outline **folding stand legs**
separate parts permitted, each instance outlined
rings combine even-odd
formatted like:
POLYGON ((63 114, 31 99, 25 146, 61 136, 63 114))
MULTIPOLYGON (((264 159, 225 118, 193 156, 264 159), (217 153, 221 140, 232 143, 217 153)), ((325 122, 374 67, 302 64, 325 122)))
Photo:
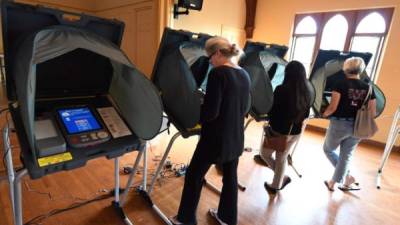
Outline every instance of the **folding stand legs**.
POLYGON ((8 177, 11 203, 12 207, 14 224, 17 225, 22 225, 23 223, 22 204, 21 181, 24 176, 27 175, 27 169, 23 169, 19 171, 15 172, 13 167, 12 156, 12 150, 10 146, 9 135, 9 127, 5 127, 3 130, 3 142, 4 150, 6 153, 6 165, 8 177))
POLYGON ((288 165, 290 165, 293 169, 296 174, 301 178, 302 176, 294 166, 293 164, 293 160, 292 158, 296 149, 297 149, 299 143, 304 134, 305 129, 307 124, 309 120, 309 118, 308 118, 304 120, 302 128, 300 135, 300 136, 293 147, 291 154, 289 154, 287 159, 288 161, 288 165))
POLYGON ((121 198, 120 199, 119 192, 119 186, 120 188, 119 179, 119 158, 115 158, 115 199, 112 203, 120 217, 122 218, 125 224, 129 225, 133 225, 133 224, 128 217, 127 217, 122 208, 126 201, 129 190, 132 185, 133 181, 133 179, 137 171, 142 155, 144 155, 144 159, 143 164, 144 162, 143 181, 143 188, 146 189, 147 169, 147 163, 146 144, 145 144, 142 150, 140 150, 137 156, 134 164, 133 169, 130 175, 126 186, 122 194, 121 198))
MULTIPOLYGON (((151 181, 151 183, 149 188, 147 191, 146 184, 145 182, 143 186, 143 187, 139 192, 147 202, 167 225, 172 225, 168 218, 158 207, 151 199, 150 195, 153 190, 156 181, 161 171, 164 166, 166 160, 167 160, 169 153, 170 152, 175 141, 181 134, 180 132, 177 132, 171 139, 166 150, 165 150, 164 154, 151 181)), ((135 173, 131 173, 128 183, 127 187, 131 186, 131 180, 135 173)), ((126 197, 126 193, 124 193, 124 197, 126 197)), ((128 188, 124 190, 126 192, 128 188)), ((145 156, 145 161, 147 161, 145 156)))
MULTIPOLYGON (((15 178, 13 166, 12 155, 10 146, 9 133, 9 129, 10 128, 6 127, 4 128, 3 129, 3 148, 6 159, 6 166, 5 164, 7 170, 8 180, 10 186, 9 191, 10 198, 12 207, 12 209, 14 209, 14 195, 13 185, 15 178)), ((13 211, 13 215, 15 218, 15 214, 14 210, 13 211)))
POLYGON ((378 171, 376 179, 376 185, 379 190, 381 187, 381 178, 384 166, 390 154, 395 143, 395 142, 400 134, 400 125, 397 125, 399 120, 400 120, 400 106, 399 106, 394 116, 394 118, 388 136, 385 147, 383 157, 382 155, 382 160, 379 168, 378 171))

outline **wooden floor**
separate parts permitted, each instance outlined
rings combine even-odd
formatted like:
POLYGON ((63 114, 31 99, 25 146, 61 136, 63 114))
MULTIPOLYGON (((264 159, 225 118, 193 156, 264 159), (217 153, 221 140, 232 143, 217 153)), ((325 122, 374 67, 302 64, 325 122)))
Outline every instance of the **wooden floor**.
MULTIPOLYGON (((328 192, 322 181, 331 177, 333 169, 322 152, 323 134, 307 131, 294 155, 295 166, 303 174, 302 178, 297 178, 291 167, 287 170, 293 181, 285 190, 275 196, 269 196, 263 186, 264 180, 271 180, 273 174, 268 169, 254 163, 252 158, 256 151, 244 153, 240 160, 239 171, 239 181, 247 186, 247 190, 239 193, 239 225, 286 225, 333 224, 337 225, 368 224, 387 225, 400 224, 400 155, 396 153, 391 155, 385 168, 381 191, 375 188, 375 177, 381 158, 382 150, 365 146, 358 146, 351 170, 361 183, 362 191, 344 193, 340 191, 328 192)), ((113 161, 100 158, 89 162, 85 167, 71 171, 50 175, 37 180, 31 180, 27 177, 23 179, 23 194, 24 222, 54 209, 63 208, 80 201, 98 196, 113 188, 113 161)), ((41 223, 46 225, 111 224, 123 224, 111 206, 112 197, 47 218, 41 223)), ((176 215, 183 184, 183 178, 165 178, 153 191, 153 201, 169 216, 176 215)), ((125 208, 126 212, 136 225, 159 225, 164 224, 133 189, 125 208)), ((218 205, 219 196, 208 188, 203 189, 198 211, 199 225, 217 225, 207 214, 207 210, 218 205)), ((188 163, 198 138, 193 137, 188 139, 179 138, 172 150, 171 157, 172 163, 188 163)), ((149 166, 154 169, 171 136, 165 133, 150 142, 149 151, 149 166)), ((0 184, 0 225, 8 225, 12 224, 7 182, 3 181, 0 184)), ((257 148, 260 140, 261 124, 253 122, 246 133, 246 146, 257 148)), ((122 165, 132 164, 137 154, 132 152, 122 158, 122 165)), ((221 180, 212 168, 207 176, 220 187, 221 180)), ((122 185, 126 182, 127 176, 122 174, 122 185)), ((4 169, 1 164, 0 169, 4 176, 4 169)), ((13 160, 19 159, 16 152, 13 160)))

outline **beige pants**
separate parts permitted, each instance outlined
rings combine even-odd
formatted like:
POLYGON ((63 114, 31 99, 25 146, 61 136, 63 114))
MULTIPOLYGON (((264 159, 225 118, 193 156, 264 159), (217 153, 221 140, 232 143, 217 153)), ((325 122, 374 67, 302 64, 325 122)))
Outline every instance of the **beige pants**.
POLYGON ((264 144, 260 151, 260 155, 261 157, 269 166, 274 172, 273 183, 272 181, 271 187, 275 188, 276 189, 280 189, 282 185, 285 174, 285 171, 287 162, 287 158, 294 143, 299 139, 300 135, 290 135, 288 139, 288 144, 286 150, 282 152, 281 151, 277 151, 273 149, 267 148, 264 147, 264 144), (275 157, 272 156, 275 151, 275 157))

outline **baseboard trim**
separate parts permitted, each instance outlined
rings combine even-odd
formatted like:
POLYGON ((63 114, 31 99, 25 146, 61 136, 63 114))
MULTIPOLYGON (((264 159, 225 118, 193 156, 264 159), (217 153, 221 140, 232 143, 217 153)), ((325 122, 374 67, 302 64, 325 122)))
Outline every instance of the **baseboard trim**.
MULTIPOLYGON (((378 141, 367 139, 365 139, 360 142, 363 144, 368 145, 373 147, 380 148, 383 150, 385 147, 385 143, 383 143, 378 141)), ((308 124, 306 128, 306 130, 322 133, 324 133, 326 132, 326 128, 319 127, 317 126, 308 124)), ((394 146, 393 150, 396 151, 400 151, 400 146, 394 146)))

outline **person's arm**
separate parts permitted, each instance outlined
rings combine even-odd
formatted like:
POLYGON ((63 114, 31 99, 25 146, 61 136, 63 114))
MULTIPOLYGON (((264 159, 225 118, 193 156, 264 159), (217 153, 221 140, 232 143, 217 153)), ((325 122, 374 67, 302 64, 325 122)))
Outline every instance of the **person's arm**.
POLYGON ((325 118, 329 116, 335 112, 338 106, 341 95, 339 92, 334 91, 332 92, 331 101, 329 105, 326 109, 323 114, 323 118, 324 116, 325 118))
POLYGON ((204 102, 202 106, 201 107, 201 111, 200 120, 202 123, 204 122, 213 120, 218 117, 222 100, 223 88, 223 76, 215 71, 216 70, 212 70, 212 71, 209 75, 207 85, 207 91, 204 98, 204 102))

